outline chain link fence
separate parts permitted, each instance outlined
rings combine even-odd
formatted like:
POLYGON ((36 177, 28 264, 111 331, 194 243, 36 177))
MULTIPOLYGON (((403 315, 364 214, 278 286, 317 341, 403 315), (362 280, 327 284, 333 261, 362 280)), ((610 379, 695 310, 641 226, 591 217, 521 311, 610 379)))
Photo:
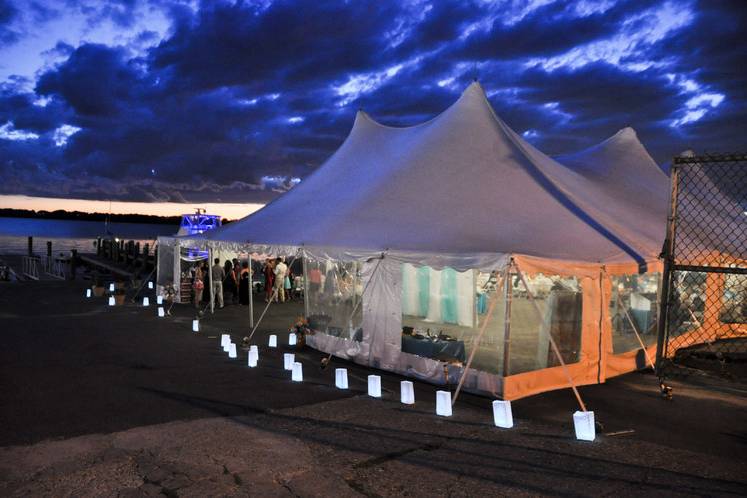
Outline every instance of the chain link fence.
POLYGON ((747 155, 708 155, 675 158, 672 167, 672 200, 663 255, 664 264, 657 358, 657 369, 662 377, 696 371, 743 379, 747 378, 747 155))

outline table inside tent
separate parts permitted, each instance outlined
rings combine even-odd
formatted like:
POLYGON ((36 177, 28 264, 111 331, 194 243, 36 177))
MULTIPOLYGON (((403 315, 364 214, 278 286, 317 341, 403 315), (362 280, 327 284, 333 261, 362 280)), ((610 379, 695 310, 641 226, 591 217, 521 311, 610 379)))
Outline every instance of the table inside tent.
POLYGON ((421 339, 403 333, 402 338, 402 351, 408 353, 418 355, 418 356, 443 360, 450 358, 465 362, 466 358, 466 354, 464 341, 456 340, 457 341, 433 340, 427 338, 421 339))

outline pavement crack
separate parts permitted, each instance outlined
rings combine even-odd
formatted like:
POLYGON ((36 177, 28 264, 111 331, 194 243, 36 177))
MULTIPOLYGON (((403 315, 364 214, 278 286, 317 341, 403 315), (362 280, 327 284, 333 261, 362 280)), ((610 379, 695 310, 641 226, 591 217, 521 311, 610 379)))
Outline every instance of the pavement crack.
POLYGON ((296 493, 295 492, 288 483, 288 482, 284 480, 280 480, 279 483, 283 488, 287 489, 289 493, 291 493, 294 497, 298 498, 302 497, 296 493))
POLYGON ((433 451, 440 448, 444 443, 439 443, 437 444, 426 444, 394 452, 390 452, 380 456, 376 457, 354 464, 352 468, 356 469, 371 468, 369 467, 377 466, 392 460, 395 460, 411 453, 418 451, 433 451))

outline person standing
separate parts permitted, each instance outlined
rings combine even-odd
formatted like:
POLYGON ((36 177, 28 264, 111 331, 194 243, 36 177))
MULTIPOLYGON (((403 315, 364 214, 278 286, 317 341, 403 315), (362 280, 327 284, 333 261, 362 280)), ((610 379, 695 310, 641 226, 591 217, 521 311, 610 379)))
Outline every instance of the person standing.
POLYGON ((285 302, 285 278, 288 268, 283 261, 279 256, 275 261, 274 278, 274 282, 275 292, 277 293, 276 302, 285 302))
POLYGON ((224 298, 225 300, 225 293, 230 293, 232 297, 231 302, 235 304, 237 291, 237 281, 234 275, 233 270, 233 264, 230 260, 226 260, 225 264, 223 269, 225 274, 223 282, 224 298))
POLYGON ((212 275, 213 297, 213 306, 217 300, 219 309, 223 309, 224 305, 223 286, 223 281, 225 277, 225 272, 220 263, 220 259, 215 257, 213 266, 211 269, 212 275))
POLYGON ((274 281, 274 277, 275 279, 273 260, 268 258, 265 263, 264 272, 265 281, 264 285, 265 287, 266 297, 265 302, 269 302, 273 297, 274 281))
POLYGON ((251 297, 250 280, 250 270, 248 261, 244 261, 241 266, 239 281, 239 303, 242 305, 249 305, 251 297))
POLYGON ((234 296, 234 304, 240 303, 240 280, 242 271, 240 262, 237 258, 233 258, 233 279, 236 285, 236 293, 234 296))
POLYGON ((204 287, 204 274, 202 270, 202 264, 198 262, 194 270, 193 283, 194 305, 195 309, 199 309, 202 298, 204 287))
POLYGON ((286 275, 285 273, 283 288, 284 286, 284 292, 286 300, 291 301, 293 300, 292 286, 292 282, 293 276, 292 269, 287 267, 287 264, 286 275))

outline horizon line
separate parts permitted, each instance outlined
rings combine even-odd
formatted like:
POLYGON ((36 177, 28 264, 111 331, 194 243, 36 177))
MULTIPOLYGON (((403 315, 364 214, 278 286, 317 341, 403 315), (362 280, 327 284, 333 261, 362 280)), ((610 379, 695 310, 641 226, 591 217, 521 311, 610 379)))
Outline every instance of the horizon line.
POLYGON ((60 210, 84 212, 88 214, 99 213, 106 213, 128 215, 179 216, 193 212, 198 207, 206 209, 209 214, 215 214, 227 219, 240 219, 262 208, 265 204, 255 203, 230 203, 210 202, 198 203, 153 202, 119 201, 57 198, 22 195, 10 195, 0 194, 0 204, 2 208, 31 210, 36 211, 55 211, 60 210))

